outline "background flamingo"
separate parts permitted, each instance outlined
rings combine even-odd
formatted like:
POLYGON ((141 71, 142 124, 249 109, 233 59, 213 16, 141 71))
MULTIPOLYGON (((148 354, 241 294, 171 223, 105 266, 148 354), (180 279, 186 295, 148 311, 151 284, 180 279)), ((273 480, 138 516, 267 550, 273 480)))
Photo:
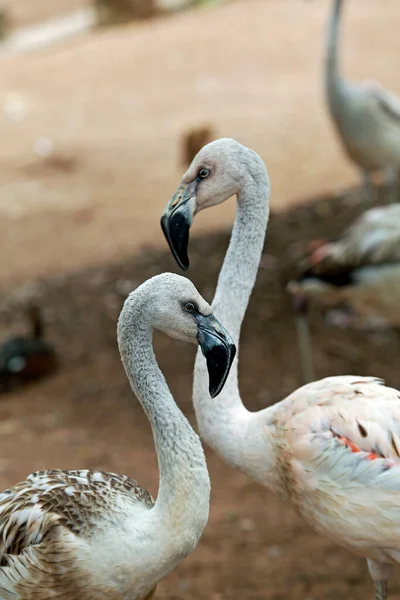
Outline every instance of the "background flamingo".
POLYGON ((333 0, 328 32, 325 72, 326 97, 329 111, 343 147, 350 159, 359 166, 366 192, 371 188, 371 175, 376 172, 383 171, 389 185, 391 199, 396 199, 396 191, 400 166, 400 99, 375 82, 350 83, 342 77, 339 66, 338 51, 338 35, 339 23, 344 0, 333 0))

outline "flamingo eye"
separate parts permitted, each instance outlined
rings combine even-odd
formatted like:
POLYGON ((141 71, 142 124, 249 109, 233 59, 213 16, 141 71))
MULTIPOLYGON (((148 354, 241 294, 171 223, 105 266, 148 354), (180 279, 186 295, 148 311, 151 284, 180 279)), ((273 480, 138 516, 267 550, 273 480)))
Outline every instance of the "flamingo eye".
POLYGON ((204 179, 208 177, 210 173, 210 170, 206 168, 201 168, 199 172, 199 177, 202 179, 204 179))
POLYGON ((195 311, 196 309, 195 304, 191 302, 187 302, 184 307, 186 311, 190 313, 195 311))

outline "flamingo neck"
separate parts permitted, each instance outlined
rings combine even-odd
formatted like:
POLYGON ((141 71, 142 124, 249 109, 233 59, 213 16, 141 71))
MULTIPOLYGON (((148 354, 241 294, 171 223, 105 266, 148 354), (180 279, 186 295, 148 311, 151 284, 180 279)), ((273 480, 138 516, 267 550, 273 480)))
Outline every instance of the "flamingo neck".
POLYGON ((193 541, 199 538, 208 519, 210 488, 210 482, 203 449, 200 441, 187 420, 177 406, 156 361, 152 344, 152 321, 146 310, 148 299, 144 297, 141 302, 133 302, 129 296, 122 310, 118 325, 118 342, 123 363, 132 388, 140 402, 151 424, 159 466, 159 490, 154 510, 162 519, 164 524, 173 523, 174 537, 193 541))
MULTIPOLYGON (((248 174, 237 197, 237 213, 228 250, 219 276, 216 292, 212 305, 214 312, 231 334, 238 349, 241 327, 255 281, 263 247, 269 212, 269 179, 264 163, 257 157, 259 162, 256 176, 248 174)), ((249 463, 262 454, 262 441, 253 437, 254 444, 253 453, 249 453, 249 428, 253 428, 255 415, 249 412, 241 401, 238 386, 238 353, 234 361, 227 381, 223 390, 216 399, 211 399, 208 390, 208 377, 204 359, 199 352, 196 358, 194 377, 193 400, 200 433, 203 439, 231 464, 248 472, 253 470, 254 465, 249 463)))
POLYGON ((343 0, 333 0, 331 15, 328 30, 328 35, 326 53, 326 87, 328 92, 328 96, 334 91, 340 79, 338 52, 339 25, 343 0))

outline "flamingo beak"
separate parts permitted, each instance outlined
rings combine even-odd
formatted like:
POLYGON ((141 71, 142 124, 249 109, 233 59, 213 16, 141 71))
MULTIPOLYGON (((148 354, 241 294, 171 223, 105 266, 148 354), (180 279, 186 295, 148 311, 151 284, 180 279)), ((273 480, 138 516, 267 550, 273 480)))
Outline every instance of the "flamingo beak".
POLYGON ((175 193, 166 205, 161 218, 161 227, 174 257, 180 267, 184 270, 188 270, 190 264, 187 251, 189 242, 189 232, 193 219, 196 208, 196 193, 198 182, 197 178, 189 184, 180 185, 175 193))
POLYGON ((196 320, 198 329, 197 338, 203 354, 206 358, 209 377, 209 392, 211 397, 214 398, 221 392, 226 382, 233 361, 236 354, 236 347, 230 335, 213 314, 205 316, 198 313, 194 315, 196 320))

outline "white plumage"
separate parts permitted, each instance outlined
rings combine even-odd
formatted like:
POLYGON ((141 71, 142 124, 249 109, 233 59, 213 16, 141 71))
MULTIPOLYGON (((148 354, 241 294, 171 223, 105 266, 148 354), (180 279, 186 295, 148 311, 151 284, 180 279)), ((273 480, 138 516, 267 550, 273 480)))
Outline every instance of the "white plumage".
MULTIPOLYGON (((249 412, 241 400, 238 385, 238 361, 235 360, 226 384, 217 401, 211 399, 207 390, 207 376, 203 357, 198 353, 195 366, 193 398, 199 430, 202 438, 233 466, 240 469, 293 504, 312 527, 330 539, 366 558, 374 582, 377 600, 384 600, 390 567, 400 561, 400 392, 384 386, 380 380, 370 377, 347 376, 331 377, 305 385, 277 404, 257 412, 249 412)), ((237 212, 230 243, 220 274, 212 306, 216 314, 222 317, 238 347, 241 326, 256 277, 263 246, 268 218, 269 182, 264 163, 256 153, 233 141, 222 139, 205 146, 198 154, 183 177, 178 190, 167 205, 163 217, 163 226, 175 256, 183 263, 186 256, 187 229, 197 212, 237 195, 237 212), (169 228, 170 220, 175 227, 169 228)), ((379 212, 371 220, 380 221, 379 212)))
POLYGON ((395 198, 395 191, 400 168, 400 99, 376 82, 350 83, 344 80, 340 73, 337 54, 338 30, 341 9, 343 5, 343 0, 333 0, 331 19, 329 25, 326 64, 326 91, 328 107, 337 132, 344 148, 350 159, 360 167, 365 185, 370 185, 370 177, 374 172, 383 171, 388 181, 392 186, 392 194, 395 198))
POLYGON ((308 260, 310 266, 294 280, 289 283, 288 288, 291 293, 304 296, 326 306, 344 303, 352 307, 358 317, 362 317, 366 322, 400 326, 400 206, 396 204, 371 209, 362 214, 342 235, 337 241, 323 244, 312 252, 308 260))

